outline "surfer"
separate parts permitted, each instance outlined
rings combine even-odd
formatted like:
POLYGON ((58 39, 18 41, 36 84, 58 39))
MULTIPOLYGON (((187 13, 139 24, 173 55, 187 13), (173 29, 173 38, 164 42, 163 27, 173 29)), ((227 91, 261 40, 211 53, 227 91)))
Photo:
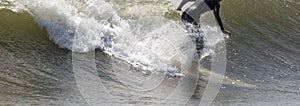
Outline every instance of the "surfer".
POLYGON ((200 19, 201 14, 202 14, 208 11, 212 10, 214 11, 214 15, 219 25, 221 30, 224 34, 231 35, 231 32, 227 30, 225 30, 223 26, 222 21, 219 14, 220 6, 219 2, 223 1, 221 0, 182 0, 182 1, 176 10, 181 11, 181 9, 185 4, 189 2, 194 1, 194 3, 185 10, 182 14, 182 21, 184 24, 189 33, 191 33, 193 38, 194 36, 196 39, 194 40, 198 43, 196 46, 197 52, 200 52, 204 47, 204 43, 203 38, 200 34, 203 32, 200 29, 199 19, 200 19))

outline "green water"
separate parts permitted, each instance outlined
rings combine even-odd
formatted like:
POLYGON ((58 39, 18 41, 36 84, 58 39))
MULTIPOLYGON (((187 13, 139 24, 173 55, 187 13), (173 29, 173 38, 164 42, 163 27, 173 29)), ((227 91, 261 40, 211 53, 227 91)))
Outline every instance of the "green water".
MULTIPOLYGON (((227 41, 227 63, 226 76, 235 79, 256 85, 258 89, 251 89, 239 87, 232 85, 224 85, 221 89, 218 96, 213 104, 218 105, 299 105, 300 81, 300 0, 224 0, 221 4, 221 15, 225 28, 231 31, 233 34, 227 41)), ((0 105, 53 105, 57 106, 66 105, 87 105, 75 84, 72 68, 72 52, 67 49, 61 48, 59 44, 49 39, 49 29, 39 26, 38 19, 31 14, 25 11, 21 12, 13 12, 9 10, 17 7, 4 3, 9 1, 0 1, 0 7, 7 8, 0 10, 0 105)), ((165 18, 171 20, 180 21, 179 14, 172 11, 177 6, 174 3, 165 1, 157 1, 140 1, 136 4, 130 4, 134 1, 115 1, 110 3, 118 10, 120 16, 127 19, 134 18, 135 15, 129 15, 123 12, 133 6, 141 7, 148 6, 149 14, 165 18), (155 11, 157 7, 161 11, 155 11)), ((110 73, 110 57, 97 49, 96 54, 99 58, 96 59, 98 70, 102 74, 108 85, 118 84, 110 73)), ((116 105, 126 104, 133 105, 155 105, 155 98, 146 103, 147 99, 144 98, 133 102, 125 102, 116 103, 116 105)), ((87 9, 83 0, 76 2, 68 0, 70 4, 84 12, 87 9)), ((138 13, 137 17, 145 15, 138 13)))

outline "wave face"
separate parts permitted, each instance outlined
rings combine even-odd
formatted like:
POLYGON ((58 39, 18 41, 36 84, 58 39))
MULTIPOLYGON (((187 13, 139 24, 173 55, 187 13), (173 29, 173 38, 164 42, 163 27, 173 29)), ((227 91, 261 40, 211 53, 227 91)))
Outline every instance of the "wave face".
MULTIPOLYGON (((146 70, 165 70, 174 74, 171 75, 177 75, 178 70, 167 65, 180 60, 173 59, 181 54, 195 52, 191 40, 186 32, 181 25, 179 20, 173 17, 180 17, 179 14, 171 10, 175 4, 169 1, 158 1, 154 0, 144 1, 116 1, 94 0, 82 0, 78 1, 74 0, 54 0, 50 1, 30 0, 16 0, 14 1, 6 1, 11 5, 6 7, 17 12, 20 11, 25 11, 31 14, 39 26, 47 30, 49 38, 57 44, 61 48, 65 48, 74 52, 88 52, 100 48, 106 53, 122 59, 138 67, 140 67, 146 70), (179 47, 184 49, 178 51, 179 47)), ((208 46, 214 45, 223 40, 221 38, 217 38, 214 36, 209 36, 206 41, 207 43, 206 48, 203 53, 203 57, 213 53, 208 46)), ((208 26, 203 28, 205 33, 216 32, 217 28, 208 26)))
MULTIPOLYGON (((0 20, 1 46, 1 51, 6 53, 2 61, 13 64, 20 64, 12 59, 18 59, 7 55, 12 52, 16 52, 16 56, 20 55, 31 59, 22 60, 20 63, 30 61, 30 63, 41 62, 54 64, 51 69, 56 70, 57 64, 52 62, 56 59, 62 61, 67 57, 55 56, 66 54, 51 43, 54 42, 59 48, 63 48, 73 52, 81 52, 85 53, 96 49, 100 49, 106 53, 114 56, 126 61, 131 64, 144 70, 163 70, 171 75, 178 76, 182 76, 180 69, 180 59, 176 58, 180 56, 180 53, 190 53, 195 50, 188 35, 181 25, 179 16, 176 12, 172 11, 178 4, 180 0, 115 0, 2 0, 0 4, 1 19, 7 20, 0 20), (38 55, 45 60, 36 60, 35 55, 44 53, 38 50, 51 51, 56 51, 55 54, 38 55), (25 53, 22 48, 31 49, 36 47, 36 45, 43 47, 25 53), (12 36, 4 36, 15 32, 18 34, 12 36), (21 33, 28 36, 15 36, 21 33), (13 38, 20 38, 20 41, 14 41, 13 38), (8 9, 15 12, 8 12, 4 9, 8 9), (18 42, 22 42, 25 44, 20 46, 18 42), (40 27, 34 27, 35 23, 40 27), (55 59, 49 59, 52 55, 55 59), (48 42, 49 38, 53 42, 48 42)), ((233 36, 227 40, 227 48, 228 60, 226 74, 228 77, 241 81, 245 81, 257 85, 259 88, 255 90, 236 88, 229 86, 222 87, 220 95, 220 99, 229 101, 242 98, 235 101, 247 101, 242 103, 229 102, 228 105, 249 104, 259 104, 255 101, 267 102, 267 105, 275 105, 270 102, 277 100, 282 100, 282 106, 287 102, 292 102, 297 101, 299 92, 300 50, 300 32, 299 28, 300 24, 300 4, 299 0, 231 0, 224 0, 221 4, 221 15, 225 28, 233 32, 233 36), (223 99, 221 95, 225 95, 223 99)), ((204 56, 213 54, 210 48, 221 42, 221 38, 215 38, 214 34, 208 34, 206 42, 207 46, 203 55, 204 56)), ((203 17, 205 32, 214 32, 218 29, 215 25, 212 14, 209 13, 203 17)), ((55 82, 57 78, 64 78, 65 76, 47 74, 47 78, 51 78, 55 82)), ((32 86, 21 86, 27 88, 35 88, 32 92, 38 88, 39 82, 32 82, 32 86)), ((45 67, 37 65, 32 67, 33 73, 37 73, 41 70, 46 72, 50 70, 34 69, 37 67, 45 67)), ((21 66, 13 66, 22 72, 22 68, 30 68, 31 66, 21 66)), ((6 81, 17 84, 21 81, 6 81)), ((52 93, 48 93, 45 97, 51 97, 52 93)), ((9 63, 0 67, 4 67, 9 67, 9 63)), ((26 72, 18 74, 26 76, 26 72)), ((22 92, 25 96, 32 95, 22 92)), ((49 82, 45 81, 45 88, 49 82)), ((64 70, 63 65, 59 69, 64 70)), ((69 65, 67 61, 64 65, 69 65)))
MULTIPOLYGON (((228 53, 227 76, 253 83, 260 88, 254 91, 248 90, 243 90, 243 93, 237 94, 235 93, 237 98, 246 98, 260 103, 256 103, 250 102, 256 105, 260 105, 264 104, 269 105, 289 105, 286 103, 299 104, 294 98, 299 92, 299 78, 300 74, 299 73, 300 69, 299 62, 300 50, 299 52, 300 31, 298 27, 300 24, 299 18, 300 0, 259 0, 254 1, 248 0, 243 1, 237 0, 229 0, 231 2, 223 1, 222 8, 222 15, 225 22, 225 26, 236 34, 230 40, 227 47, 228 53), (272 100, 278 101, 276 103, 272 102, 272 100)), ((230 105, 238 105, 238 103, 230 103, 230 105)), ((232 90, 231 92, 236 92, 232 90)))

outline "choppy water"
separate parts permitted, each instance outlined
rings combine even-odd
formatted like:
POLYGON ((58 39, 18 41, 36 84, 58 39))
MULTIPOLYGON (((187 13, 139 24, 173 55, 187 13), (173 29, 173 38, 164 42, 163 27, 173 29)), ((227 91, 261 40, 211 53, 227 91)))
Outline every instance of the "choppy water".
MULTIPOLYGON (((170 1, 164 0, 131 0, 127 1, 89 0, 0 0, 0 7, 0 88, 0 105, 85 105, 92 104, 85 100, 90 95, 84 95, 76 80, 76 73, 74 73, 74 55, 80 55, 84 57, 95 56, 96 76, 99 76, 104 86, 111 94, 114 101, 99 100, 99 102, 114 105, 184 105, 180 102, 162 101, 172 93, 178 94, 181 92, 174 92, 180 78, 172 77, 185 75, 181 62, 188 59, 180 59, 181 54, 177 54, 175 47, 186 53, 191 53, 194 49, 190 47, 191 43, 179 21, 179 14, 172 11, 179 4, 179 0, 170 1), (149 73, 155 73, 159 75, 166 73, 170 76, 163 80, 158 88, 149 92, 142 92, 133 86, 143 79, 162 80, 149 75, 149 73), (177 43, 170 43, 165 37, 177 43)), ((215 105, 299 105, 300 81, 300 31, 299 26, 300 0, 295 0, 224 0, 221 4, 221 14, 225 28, 233 32, 233 36, 226 40, 227 50, 227 61, 226 78, 217 97, 212 104, 215 105), (247 86, 240 86, 240 81, 256 86, 255 88, 247 86)), ((192 105, 197 105, 205 88, 206 80, 201 78, 194 94, 187 104, 192 105)), ((207 44, 214 45, 221 41, 208 35, 207 44)), ((202 18, 206 21, 210 21, 211 13, 202 18)), ((207 31, 215 30, 217 27, 207 27, 207 31)), ((90 70, 89 64, 83 65, 84 69, 90 70)), ((86 77, 87 84, 95 84, 86 77)), ((208 49, 204 52, 210 54, 214 52, 208 49)))

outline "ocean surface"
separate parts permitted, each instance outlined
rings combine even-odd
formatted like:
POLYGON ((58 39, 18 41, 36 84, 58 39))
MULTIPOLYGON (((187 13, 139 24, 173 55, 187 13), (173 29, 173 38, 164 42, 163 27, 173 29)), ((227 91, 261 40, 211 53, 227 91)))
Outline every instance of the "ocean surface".
POLYGON ((300 106, 300 0, 222 0, 220 13, 225 28, 234 33, 229 37, 221 34, 211 11, 201 16, 202 29, 205 33, 205 48, 202 52, 199 66, 203 68, 190 69, 198 58, 195 52, 195 47, 193 41, 185 30, 180 19, 180 12, 174 11, 181 0, 0 0, 0 105, 9 106, 102 106, 110 105, 117 106, 145 105, 158 106, 164 105, 169 106, 179 106, 183 105, 194 106, 201 105, 207 96, 210 75, 217 76, 216 79, 224 79, 222 85, 214 87, 219 89, 216 95, 211 101, 213 106, 300 106), (218 60, 212 59, 219 53, 218 49, 222 51, 224 61, 224 73, 209 71, 215 69, 211 63, 218 60))

